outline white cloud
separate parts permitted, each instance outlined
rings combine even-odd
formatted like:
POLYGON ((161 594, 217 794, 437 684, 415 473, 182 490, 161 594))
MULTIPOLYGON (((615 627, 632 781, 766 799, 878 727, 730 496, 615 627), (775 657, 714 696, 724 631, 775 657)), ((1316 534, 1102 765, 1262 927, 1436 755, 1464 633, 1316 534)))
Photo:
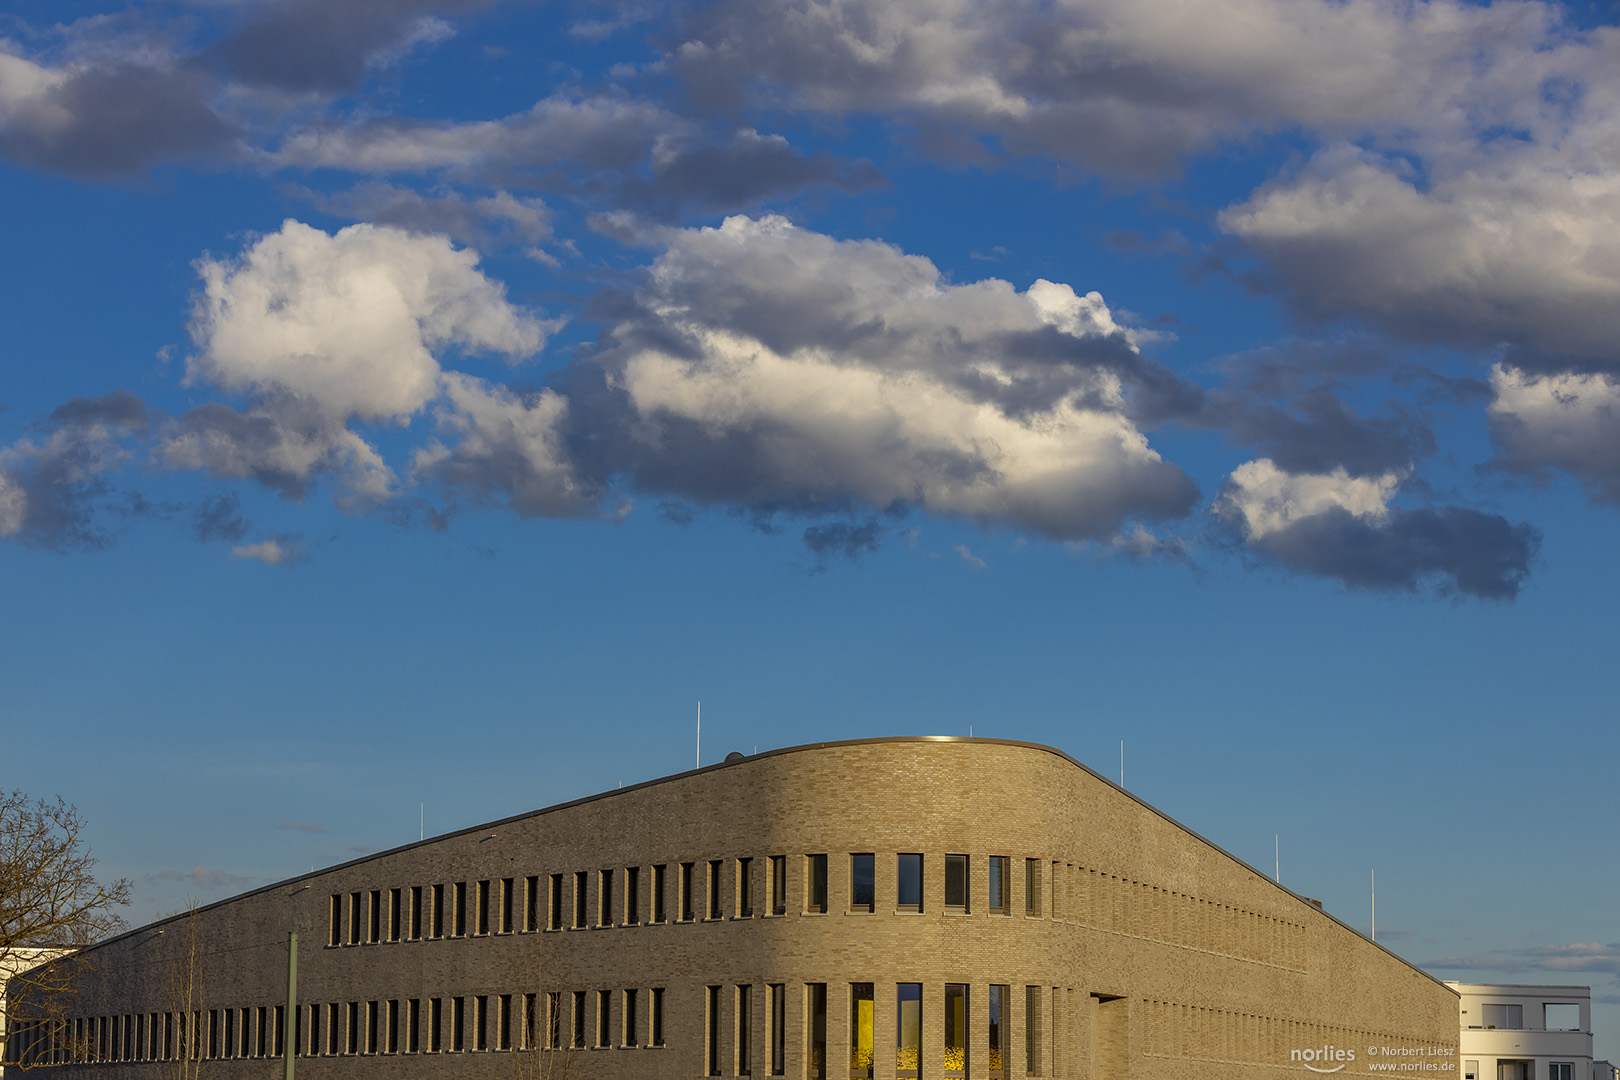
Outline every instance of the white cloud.
POLYGON ((257 543, 233 546, 230 553, 233 557, 245 559, 255 559, 272 566, 278 566, 301 560, 304 554, 301 547, 291 542, 286 542, 276 539, 270 539, 257 543))
POLYGON ((0 536, 16 536, 21 530, 27 515, 27 497, 24 488, 12 479, 4 472, 0 470, 0 536))
POLYGON ((205 287, 193 310, 191 329, 200 351, 188 361, 188 381, 207 381, 227 390, 284 391, 312 403, 329 416, 397 420, 409 417, 436 395, 439 367, 433 350, 454 346, 502 353, 515 360, 539 350, 552 326, 508 304, 503 286, 478 271, 476 252, 454 248, 444 237, 414 235, 399 229, 361 224, 330 235, 289 218, 279 231, 261 238, 238 258, 226 261, 204 258, 197 266, 205 287))
POLYGON ((1497 364, 1490 379, 1495 396, 1488 409, 1492 436, 1500 451, 1496 464, 1513 471, 1532 472, 1548 468, 1565 469, 1592 486, 1601 501, 1620 504, 1620 383, 1603 374, 1534 375, 1497 364))
POLYGON ((1388 503, 1398 487, 1401 477, 1391 471, 1380 476, 1354 477, 1341 467, 1325 474, 1291 474, 1277 467, 1270 459, 1262 458, 1239 465, 1231 474, 1227 486, 1214 508, 1218 515, 1240 522, 1249 541, 1256 541, 1305 519, 1338 509, 1370 522, 1383 522, 1389 515, 1388 503))

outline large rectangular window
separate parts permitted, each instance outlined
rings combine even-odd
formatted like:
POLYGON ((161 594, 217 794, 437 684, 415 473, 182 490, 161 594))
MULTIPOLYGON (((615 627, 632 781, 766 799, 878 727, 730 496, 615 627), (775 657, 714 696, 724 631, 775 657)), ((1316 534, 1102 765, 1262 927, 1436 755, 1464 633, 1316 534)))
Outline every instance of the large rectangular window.
POLYGON ((613 900, 614 888, 614 872, 611 868, 600 871, 599 884, 598 923, 602 926, 612 926, 614 922, 613 900))
POLYGON ((1483 1009, 1483 1020, 1486 1028, 1522 1029, 1522 1004, 1484 1004, 1483 1009))
POLYGON ((667 918, 666 905, 667 869, 666 865, 654 865, 653 869, 652 888, 651 921, 655 923, 664 923, 667 918))
POLYGON ((386 1003, 386 1018, 384 1048, 385 1053, 393 1054, 399 1052, 399 1001, 390 999, 386 1003))
POLYGON ((723 913, 722 896, 722 872, 723 860, 711 860, 708 864, 708 919, 715 920, 722 918, 723 913))
MULTIPOLYGON (((327 1015, 328 1020, 327 1031, 327 1053, 332 1056, 340 1054, 343 1046, 342 1029, 342 1015, 339 1002, 329 1003, 327 1015)), ((233 1010, 226 1010, 224 1015, 226 1023, 226 1038, 225 1057, 233 1056, 230 1044, 230 1020, 233 1010)))
POLYGON ((736 1017, 736 1071, 738 1076, 751 1076, 751 1024, 752 1006, 750 985, 738 985, 736 999, 737 1008, 736 1017))
POLYGON ((652 1046, 661 1047, 665 1045, 663 1024, 664 1008, 664 988, 652 988, 650 994, 649 1042, 652 1046))
POLYGON ((420 1051, 421 999, 411 999, 407 1002, 406 1023, 405 1047, 406 1053, 416 1053, 420 1051))
POLYGON ((786 1016, 785 984, 771 984, 769 988, 770 1030, 770 1076, 785 1076, 785 1050, 786 1016))
POLYGON ((752 858, 738 858, 736 864, 737 886, 736 910, 739 917, 748 918, 753 916, 752 858))
POLYGON ((361 1042, 361 1009, 359 1001, 350 1001, 347 1006, 346 1041, 346 1053, 352 1055, 359 1053, 361 1042))
POLYGON ((1025 1073, 1029 1076, 1042 1076, 1043 1051, 1041 1023, 1041 986, 1026 986, 1024 1023, 1025 1037, 1025 1073))
POLYGON ((923 856, 919 854, 899 854, 897 862, 897 909, 903 912, 920 912, 923 908, 923 856))
POLYGON ((944 904, 948 912, 967 913, 969 905, 968 882, 968 857, 964 855, 947 855, 945 859, 944 904))
POLYGON ((707 986, 706 992, 706 1076, 719 1076, 721 1072, 721 1045, 720 1041, 721 1021, 721 986, 707 986))
POLYGON ((786 855, 778 855, 769 857, 769 864, 771 899, 771 913, 775 915, 784 915, 787 909, 786 855))
POLYGON ((497 1026, 496 1045, 499 1050, 509 1050, 513 1048, 512 1031, 512 995, 499 995, 499 1009, 497 1017, 497 1026))
POLYGON ((904 983, 897 986, 897 1004, 896 1075, 899 1080, 918 1080, 921 1074, 921 983, 904 983))
POLYGON ((1008 987, 1004 985, 991 985, 988 992, 987 1011, 987 1035, 986 1046, 988 1058, 988 1080, 1006 1080, 1005 1063, 1008 987))
POLYGON ((489 997, 480 995, 473 998, 472 1049, 482 1051, 489 1049, 488 1029, 489 1025, 489 997))
POLYGON ((624 1046, 634 1047, 639 1045, 639 1026, 638 993, 636 989, 626 989, 623 993, 624 1046))
POLYGON ((550 930, 561 930, 563 921, 563 875, 559 873, 549 875, 550 894, 549 899, 549 920, 548 925, 550 930))
POLYGON ((989 859, 988 876, 989 907, 992 914, 1007 914, 1010 906, 1009 897, 1010 891, 1009 868, 1010 859, 1005 856, 993 856, 989 859))
POLYGON ((1025 888, 1025 916, 1038 917, 1041 913, 1042 908, 1041 891, 1041 859, 1026 859, 1025 888))
POLYGON ((946 984, 944 999, 943 1038, 943 1068, 945 1077, 963 1080, 967 1077, 969 1066, 968 1060, 969 988, 967 984, 946 984))
POLYGON ((806 1004, 807 1032, 807 1074, 810 1080, 827 1080, 829 1075, 827 1067, 827 987, 825 983, 806 984, 807 997, 806 1004))
POLYGON ((612 1033, 611 1010, 612 990, 600 990, 597 994, 597 1031, 596 1046, 601 1047, 609 1047, 612 1043, 612 1033))
POLYGON ((828 910, 827 865, 827 855, 823 854, 806 856, 806 898, 805 911, 815 913, 824 913, 828 910))
POLYGON ((580 871, 574 874, 574 913, 573 926, 577 929, 586 927, 588 923, 588 872, 580 871))
POLYGON ((430 1052, 441 1052, 443 1045, 442 1037, 443 1019, 442 998, 431 998, 429 1005, 429 1046, 430 1052))
POLYGON ((1544 1029, 1548 1031, 1581 1031, 1580 1014, 1580 1006, 1575 1003, 1544 1003, 1544 1029))
POLYGON ((850 909, 859 912, 870 912, 874 910, 875 898, 875 856, 869 853, 851 855, 851 894, 850 909))
POLYGON ((640 921, 639 878, 639 867, 626 867, 625 872, 625 905, 624 920, 627 925, 637 925, 640 921))
POLYGON ((852 1080, 861 1080, 874 1076, 874 1053, 875 1049, 873 1023, 874 983, 856 983, 851 985, 850 1026, 850 1065, 849 1074, 852 1080))
POLYGON ((454 1052, 463 1052, 466 1047, 466 997, 454 997, 452 1001, 451 1014, 451 1030, 450 1049, 454 1052))

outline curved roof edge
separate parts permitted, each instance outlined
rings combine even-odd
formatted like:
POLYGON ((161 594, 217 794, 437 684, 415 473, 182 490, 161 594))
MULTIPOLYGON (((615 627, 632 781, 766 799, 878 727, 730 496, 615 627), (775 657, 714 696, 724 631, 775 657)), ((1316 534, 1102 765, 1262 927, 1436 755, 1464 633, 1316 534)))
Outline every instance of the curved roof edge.
MULTIPOLYGON (((1455 995, 1455 988, 1358 931, 1311 900, 1266 876, 1263 872, 1065 752, 1048 745, 1021 740, 935 735, 931 736, 892 736, 815 742, 769 750, 668 775, 447 832, 300 874, 195 908, 198 914, 248 897, 296 885, 301 892, 311 879, 445 840, 544 815, 704 773, 736 767, 765 758, 815 750, 878 744, 931 743, 955 743, 1012 746, 1048 753, 1077 768, 1156 815, 1175 828, 1255 874, 1260 879, 1301 904, 1313 915, 1323 916, 1455 995)), ((150 922, 92 946, 96 948, 189 917, 188 910, 150 922)))

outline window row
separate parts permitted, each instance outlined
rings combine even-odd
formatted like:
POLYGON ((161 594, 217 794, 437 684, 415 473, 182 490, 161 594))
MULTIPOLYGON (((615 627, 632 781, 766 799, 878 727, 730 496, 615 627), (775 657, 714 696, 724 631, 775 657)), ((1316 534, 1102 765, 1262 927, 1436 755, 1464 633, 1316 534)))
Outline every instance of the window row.
POLYGON ((1143 1053, 1152 1057, 1188 1059, 1256 1066, 1275 1066, 1311 1060, 1301 1056, 1304 1051, 1326 1045, 1349 1047, 1372 1045, 1418 1049, 1424 1045, 1406 1036, 1382 1031, 1152 1000, 1141 1003, 1143 1053))
POLYGON ((38 1021, 22 1024, 14 1054, 24 1064, 185 1061, 190 1060, 279 1057, 283 1054, 285 1006, 278 1005, 178 1012, 160 1012, 38 1021))

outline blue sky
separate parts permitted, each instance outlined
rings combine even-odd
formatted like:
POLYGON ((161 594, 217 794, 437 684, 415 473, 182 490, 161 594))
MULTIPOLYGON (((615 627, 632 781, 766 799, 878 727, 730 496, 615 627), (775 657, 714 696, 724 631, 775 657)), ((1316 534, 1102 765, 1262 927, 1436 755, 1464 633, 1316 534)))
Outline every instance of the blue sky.
POLYGON ((114 6, 13 1, 0 18, 0 315, 6 328, 0 401, 0 718, 9 783, 79 804, 105 869, 135 881, 135 921, 369 850, 446 830, 689 767, 695 701, 705 701, 705 756, 851 736, 974 733, 1053 744, 1112 776, 1125 741, 1129 788, 1258 867, 1281 835, 1283 881, 1363 927, 1376 868, 1382 941, 1444 978, 1593 983, 1600 1055, 1620 1056, 1620 947, 1613 917, 1614 504, 1620 500, 1620 34, 1601 6, 1228 0, 1201 3, 722 0, 709 4, 240 1, 114 6))

